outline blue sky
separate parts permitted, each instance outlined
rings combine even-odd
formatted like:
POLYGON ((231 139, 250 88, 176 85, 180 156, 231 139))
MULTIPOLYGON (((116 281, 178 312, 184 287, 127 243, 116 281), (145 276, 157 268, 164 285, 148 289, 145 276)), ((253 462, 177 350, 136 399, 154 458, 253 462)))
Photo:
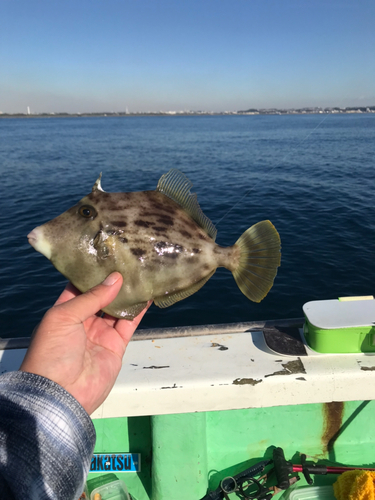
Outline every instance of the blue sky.
POLYGON ((26 112, 27 106, 34 112, 89 112, 122 111, 197 110, 218 111, 276 107, 375 105, 375 0, 63 0, 0 0, 0 112, 26 112))

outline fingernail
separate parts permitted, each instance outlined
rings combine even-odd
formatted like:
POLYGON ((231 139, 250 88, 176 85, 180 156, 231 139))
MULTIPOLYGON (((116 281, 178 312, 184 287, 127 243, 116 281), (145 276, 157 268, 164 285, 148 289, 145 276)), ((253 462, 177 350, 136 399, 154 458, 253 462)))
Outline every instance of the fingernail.
POLYGON ((102 282, 103 285, 110 286, 116 283, 119 279, 121 275, 117 272, 115 272, 111 274, 102 282))

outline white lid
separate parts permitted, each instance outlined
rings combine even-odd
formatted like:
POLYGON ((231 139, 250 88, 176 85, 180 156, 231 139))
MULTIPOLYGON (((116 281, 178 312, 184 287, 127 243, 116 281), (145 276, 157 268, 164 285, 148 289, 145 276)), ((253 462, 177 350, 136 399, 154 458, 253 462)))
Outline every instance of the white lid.
POLYGON ((370 326, 375 325, 375 300, 367 300, 341 301, 334 299, 332 300, 312 301, 304 304, 303 311, 306 317, 311 324, 318 328, 327 329, 346 328, 364 326, 370 326))

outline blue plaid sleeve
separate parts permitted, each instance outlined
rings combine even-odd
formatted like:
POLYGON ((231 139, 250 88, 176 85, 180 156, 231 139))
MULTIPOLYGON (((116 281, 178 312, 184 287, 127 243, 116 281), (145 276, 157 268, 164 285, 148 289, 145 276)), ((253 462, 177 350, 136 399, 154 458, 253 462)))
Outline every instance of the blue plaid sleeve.
POLYGON ((5 500, 77 500, 82 493, 86 476, 88 472, 95 442, 95 431, 90 417, 78 402, 60 386, 52 381, 38 375, 24 372, 10 372, 0 376, 0 499, 5 500))

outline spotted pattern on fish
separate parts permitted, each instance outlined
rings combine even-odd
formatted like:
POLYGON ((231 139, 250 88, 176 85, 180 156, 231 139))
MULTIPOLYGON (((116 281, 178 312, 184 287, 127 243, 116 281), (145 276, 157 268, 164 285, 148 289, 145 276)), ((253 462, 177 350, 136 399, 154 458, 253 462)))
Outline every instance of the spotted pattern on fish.
POLYGON ((127 222, 125 221, 119 221, 117 220, 110 223, 114 225, 112 226, 121 227, 125 227, 127 226, 127 222))
POLYGON ((131 248, 130 250, 133 255, 137 257, 143 256, 145 254, 145 250, 141 248, 131 248))
POLYGON ((187 231, 183 229, 180 229, 179 231, 181 235, 185 237, 186 238, 191 238, 192 234, 187 231))
POLYGON ((165 216, 164 217, 160 217, 157 222, 160 224, 168 226, 173 226, 174 224, 173 218, 165 216))
POLYGON ((133 223, 138 226, 140 227, 144 227, 148 228, 156 223, 154 222, 142 220, 137 220, 133 223))

